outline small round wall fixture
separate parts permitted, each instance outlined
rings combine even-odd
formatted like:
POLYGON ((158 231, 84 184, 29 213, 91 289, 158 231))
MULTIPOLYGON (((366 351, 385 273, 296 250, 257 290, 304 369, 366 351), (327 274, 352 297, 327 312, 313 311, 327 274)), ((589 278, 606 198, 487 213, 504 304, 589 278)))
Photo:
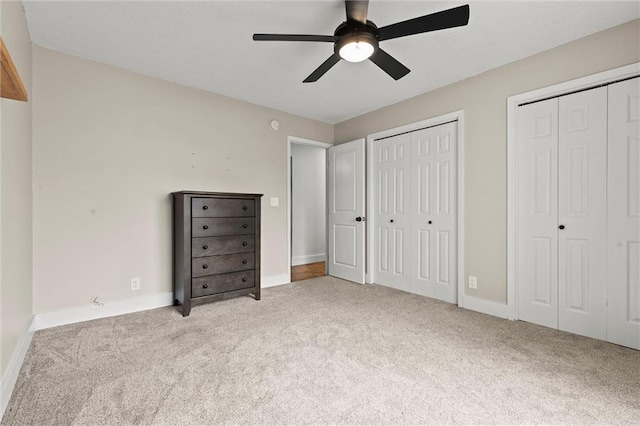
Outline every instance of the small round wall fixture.
POLYGON ((279 130, 280 126, 280 123, 276 120, 274 119, 270 121, 269 125, 271 129, 271 130, 275 131, 279 130))

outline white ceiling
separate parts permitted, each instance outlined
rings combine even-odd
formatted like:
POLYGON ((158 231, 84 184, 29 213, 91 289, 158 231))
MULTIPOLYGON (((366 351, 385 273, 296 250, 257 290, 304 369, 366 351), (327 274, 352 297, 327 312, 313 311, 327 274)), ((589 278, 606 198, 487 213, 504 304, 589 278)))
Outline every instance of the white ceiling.
POLYGON ((336 123, 431 90, 625 22, 640 17, 640 1, 586 1, 434 1, 370 0, 369 17, 378 27, 464 4, 471 3, 469 26, 384 41, 381 47, 412 70, 403 80, 395 81, 369 61, 354 64, 341 61, 316 83, 303 84, 302 80, 334 52, 332 43, 270 42, 252 42, 252 33, 333 34, 336 27, 345 19, 344 4, 336 0, 312 1, 102 1, 42 1, 24 0, 32 41, 41 46, 204 90, 330 123, 336 123))

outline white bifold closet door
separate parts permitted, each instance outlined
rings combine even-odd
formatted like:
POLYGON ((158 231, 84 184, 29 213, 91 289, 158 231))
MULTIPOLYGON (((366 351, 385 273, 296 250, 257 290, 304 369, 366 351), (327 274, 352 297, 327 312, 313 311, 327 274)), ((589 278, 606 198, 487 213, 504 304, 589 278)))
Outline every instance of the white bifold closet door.
POLYGON ((519 288, 519 317, 524 320, 600 339, 605 339, 606 292, 606 88, 600 88, 520 107, 519 222, 518 278, 519 288))
POLYGON ((410 197, 411 141, 410 134, 404 134, 387 138, 375 142, 375 152, 377 188, 376 212, 375 221, 377 264, 376 282, 390 287, 405 291, 410 291, 411 280, 409 275, 410 229, 410 197))
POLYGON ((608 158, 611 166, 608 171, 608 275, 609 279, 608 298, 607 335, 609 342, 640 349, 640 77, 631 80, 620 82, 609 86, 608 158))
POLYGON ((519 319, 640 349, 640 146, 638 133, 640 125, 640 88, 638 78, 519 107, 518 208, 518 244, 517 251, 518 313, 519 319))
POLYGON ((376 200, 375 221, 376 283, 454 303, 457 301, 457 225, 457 172, 456 168, 457 123, 453 122, 374 141, 374 189, 376 200))
POLYGON ((453 303, 457 303, 457 171, 456 167, 457 123, 452 122, 411 133, 412 160, 411 175, 412 180, 411 195, 411 265, 411 292, 453 303))
POLYGON ((517 248, 518 314, 520 319, 526 321, 558 329, 558 152, 558 99, 550 99, 520 107, 518 113, 519 122, 518 193, 518 244, 517 248))
POLYGON ((562 330, 599 339, 606 339, 606 299, 607 279, 606 220, 607 198, 606 188, 607 166, 607 87, 602 87, 559 98, 558 189, 558 278, 559 286, 558 301, 559 311, 558 326, 562 330))

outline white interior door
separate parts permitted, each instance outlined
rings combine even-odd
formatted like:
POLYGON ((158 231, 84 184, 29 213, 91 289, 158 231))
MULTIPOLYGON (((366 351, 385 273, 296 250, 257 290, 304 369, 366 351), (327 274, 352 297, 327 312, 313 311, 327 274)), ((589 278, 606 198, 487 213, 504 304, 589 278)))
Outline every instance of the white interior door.
POLYGON ((328 171, 327 178, 328 208, 328 239, 329 243, 328 252, 328 274, 336 277, 363 284, 365 279, 365 230, 364 219, 365 197, 364 167, 365 149, 364 138, 328 148, 328 171))
POLYGON ((640 78, 609 85, 608 108, 608 161, 608 279, 607 340, 612 342, 640 350, 640 78))
POLYGON ((376 141, 374 146, 376 207, 375 214, 375 244, 377 256, 376 282, 405 291, 410 291, 411 282, 409 274, 410 226, 409 200, 410 196, 410 169, 411 139, 409 134, 403 134, 376 141))
POLYGON ((411 292, 453 303, 457 303, 457 231, 457 163, 456 159, 457 141, 457 123, 453 122, 424 129, 411 133, 411 269, 411 292))
POLYGON ((518 173, 518 223, 517 270, 519 319, 553 328, 558 328, 558 193, 558 98, 521 106, 518 111, 519 128, 518 173))
POLYGON ((607 250, 606 208, 607 204, 607 87, 603 87, 559 97, 559 131, 558 160, 559 168, 558 191, 558 249, 559 259, 558 282, 559 286, 558 303, 559 312, 558 327, 562 330, 602 340, 606 339, 607 250))

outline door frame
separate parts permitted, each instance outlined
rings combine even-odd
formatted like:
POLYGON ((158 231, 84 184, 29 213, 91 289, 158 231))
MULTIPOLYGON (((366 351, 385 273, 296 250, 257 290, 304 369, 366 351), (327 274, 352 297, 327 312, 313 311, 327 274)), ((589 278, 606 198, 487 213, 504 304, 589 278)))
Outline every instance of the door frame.
MULTIPOLYGON (((287 283, 291 283, 292 251, 292 246, 291 242, 292 232, 292 204, 291 200, 292 188, 291 151, 292 144, 302 145, 326 149, 333 146, 333 144, 307 139, 295 136, 287 136, 287 155, 286 159, 287 167, 287 192, 286 196, 287 210, 287 278, 287 283)), ((325 252, 328 250, 326 234, 325 236, 325 252)), ((327 214, 325 209, 325 223, 327 214)), ((325 183, 325 193, 326 191, 326 181, 325 183)))
POLYGON ((375 268, 376 264, 375 249, 372 243, 374 235, 375 226, 373 213, 375 209, 376 199, 372 185, 368 184, 374 180, 373 159, 374 150, 373 145, 376 139, 392 136, 402 133, 411 132, 422 128, 435 126, 451 122, 457 122, 457 199, 458 205, 456 226, 457 230, 457 303, 458 307, 464 307, 464 279, 465 275, 464 244, 464 210, 464 110, 456 111, 368 135, 366 139, 366 209, 367 213, 366 228, 366 240, 369 242, 366 247, 366 265, 365 282, 369 284, 375 283, 375 268))
POLYGON ((518 207, 518 193, 517 189, 518 177, 518 125, 519 121, 518 112, 518 106, 525 104, 535 102, 593 88, 621 80, 640 76, 640 62, 632 64, 546 87, 507 97, 507 318, 513 320, 518 320, 519 316, 517 303, 518 299, 517 266, 517 254, 518 234, 517 229, 518 207))

